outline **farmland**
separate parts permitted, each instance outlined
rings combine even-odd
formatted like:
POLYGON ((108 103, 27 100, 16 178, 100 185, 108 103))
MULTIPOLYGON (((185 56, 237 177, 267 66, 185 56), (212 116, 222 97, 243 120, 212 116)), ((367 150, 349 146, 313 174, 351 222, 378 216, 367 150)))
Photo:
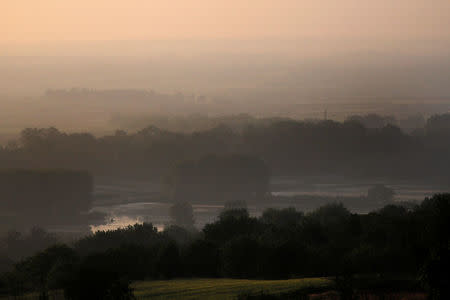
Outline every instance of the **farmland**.
POLYGON ((134 283, 133 286, 137 299, 219 299, 235 299, 238 295, 247 294, 258 294, 262 292, 266 294, 277 294, 295 291, 305 289, 326 289, 334 285, 331 280, 323 278, 275 280, 257 280, 235 279, 180 279, 168 281, 167 280, 155 281, 143 281, 134 283))

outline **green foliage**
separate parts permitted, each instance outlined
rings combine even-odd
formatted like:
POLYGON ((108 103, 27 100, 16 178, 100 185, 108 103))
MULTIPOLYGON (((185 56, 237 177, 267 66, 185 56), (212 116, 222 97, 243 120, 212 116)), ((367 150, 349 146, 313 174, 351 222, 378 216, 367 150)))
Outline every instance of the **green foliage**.
POLYGON ((116 256, 114 251, 110 251, 106 253, 90 255, 82 259, 81 261, 70 274, 71 277, 63 288, 66 298, 72 300, 107 300, 124 299, 122 300, 134 299, 128 280, 120 274, 121 269, 116 267, 122 262, 116 260, 116 256))
POLYGON ((198 237, 199 232, 193 227, 188 228, 175 225, 170 225, 172 226, 165 227, 163 233, 164 236, 180 245, 185 245, 190 243, 198 237))
POLYGON ((421 270, 420 275, 421 280, 423 285, 429 293, 431 300, 438 300, 449 299, 450 295, 449 289, 450 281, 450 276, 448 271, 450 267, 450 247, 442 248, 432 249, 431 253, 425 262, 421 270))
POLYGON ((161 242, 161 237, 158 233, 157 228, 150 223, 145 223, 141 224, 137 224, 112 231, 98 231, 91 235, 78 240, 75 244, 75 249, 82 254, 86 254, 102 252, 107 250, 117 248, 123 245, 139 245, 149 247, 153 246, 161 242))
POLYGON ((186 274, 190 274, 195 277, 217 277, 219 274, 219 265, 220 259, 219 254, 219 250, 215 244, 209 241, 202 239, 197 239, 190 244, 184 252, 182 260, 184 264, 186 274))
POLYGON ((450 276, 448 271, 450 268, 450 194, 439 194, 424 200, 418 209, 418 214, 424 221, 424 240, 431 249, 420 273, 423 285, 428 289, 431 299, 436 300, 449 299, 450 295, 448 287, 450 286, 450 276))
POLYGON ((246 236, 238 236, 226 242, 221 249, 222 254, 223 274, 226 276, 237 278, 254 278, 259 272, 260 266, 263 262, 259 256, 260 252, 260 245, 256 239, 246 236))
POLYGON ((68 266, 76 262, 76 255, 72 249, 64 245, 55 245, 28 258, 18 263, 15 268, 15 272, 12 273, 14 283, 12 283, 15 287, 22 286, 22 291, 31 290, 37 291, 42 299, 47 299, 49 290, 53 288, 60 288, 63 281, 62 277, 69 271, 68 266))
POLYGON ((178 247, 175 242, 170 242, 167 244, 162 246, 159 250, 157 262, 157 271, 160 276, 165 279, 170 279, 176 276, 181 274, 181 262, 180 255, 178 247))
POLYGON ((270 208, 265 210, 262 215, 261 220, 263 223, 270 224, 276 227, 281 228, 287 229, 287 228, 301 225, 304 217, 303 213, 298 211, 291 207, 290 208, 280 209, 276 209, 270 208))
POLYGON ((236 210, 227 210, 221 213, 219 220, 214 223, 206 224, 203 230, 206 239, 214 242, 222 243, 235 237, 241 235, 251 235, 257 233, 261 228, 260 224, 256 218, 249 217, 248 211, 244 209, 240 209, 236 210))
POLYGON ((351 214, 348 209, 344 207, 342 203, 331 203, 320 207, 311 213, 309 217, 324 226, 331 227, 334 225, 340 224, 351 216, 351 214))

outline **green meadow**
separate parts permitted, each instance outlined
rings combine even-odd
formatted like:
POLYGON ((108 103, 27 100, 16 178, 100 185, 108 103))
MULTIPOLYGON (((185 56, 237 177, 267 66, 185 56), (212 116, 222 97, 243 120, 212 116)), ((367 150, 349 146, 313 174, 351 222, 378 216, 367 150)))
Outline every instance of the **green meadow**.
POLYGON ((245 294, 258 294, 262 292, 266 294, 279 294, 301 290, 320 289, 325 289, 333 286, 333 281, 325 278, 308 278, 304 279, 274 280, 257 280, 235 279, 184 279, 134 282, 133 286, 137 299, 219 299, 235 299, 238 295, 245 294))

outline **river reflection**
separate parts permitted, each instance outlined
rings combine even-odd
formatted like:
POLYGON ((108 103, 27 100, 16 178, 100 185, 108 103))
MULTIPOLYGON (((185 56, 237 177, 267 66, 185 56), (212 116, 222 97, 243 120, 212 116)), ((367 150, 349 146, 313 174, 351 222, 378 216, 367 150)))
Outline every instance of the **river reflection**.
MULTIPOLYGON (((170 223, 170 218, 169 209, 171 204, 158 202, 141 202, 137 203, 132 203, 107 206, 106 205, 94 207, 92 211, 105 213, 107 215, 106 224, 100 225, 91 225, 91 231, 95 232, 96 231, 112 230, 125 227, 131 225, 145 223, 143 222, 151 223, 160 231, 170 223)), ((203 227, 206 223, 214 222, 222 209, 223 209, 223 205, 193 205, 194 214, 196 223, 194 224, 199 228, 203 227)))
MULTIPOLYGON (((172 204, 165 202, 151 201, 159 199, 160 185, 134 181, 122 182, 96 184, 95 192, 95 204, 92 211, 104 213, 107 217, 104 225, 90 225, 91 231, 106 230, 111 230, 145 222, 153 224, 159 230, 163 230, 170 222, 169 208, 172 204)), ((275 208, 292 207, 307 212, 325 203, 321 202, 306 203, 300 199, 303 195, 306 199, 311 196, 322 197, 328 197, 329 201, 341 201, 342 197, 364 197, 369 187, 375 183, 359 182, 333 182, 329 183, 323 181, 319 183, 305 183, 305 178, 285 178, 278 177, 272 179, 271 188, 273 196, 285 197, 283 201, 278 198, 268 202, 260 203, 250 203, 248 207, 250 215, 258 216, 268 207, 275 208), (289 196, 300 196, 295 199, 289 196)), ((385 183, 396 190, 396 201, 419 201, 437 192, 443 192, 445 188, 411 184, 403 182, 385 183)), ((200 229, 206 224, 215 221, 223 208, 223 205, 200 204, 193 204, 195 223, 196 227, 200 229)), ((357 210, 348 207, 355 212, 364 213, 369 211, 360 206, 357 210)))

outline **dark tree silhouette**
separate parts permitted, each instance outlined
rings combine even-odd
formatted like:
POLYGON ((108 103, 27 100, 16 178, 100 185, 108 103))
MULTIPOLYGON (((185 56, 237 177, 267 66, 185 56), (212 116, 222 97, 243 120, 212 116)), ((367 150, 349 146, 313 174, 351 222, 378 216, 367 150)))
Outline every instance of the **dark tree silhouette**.
POLYGON ((267 195, 268 191, 269 177, 269 173, 267 165, 261 160, 255 157, 244 155, 229 155, 223 156, 209 155, 203 157, 197 161, 186 161, 176 166, 169 174, 166 179, 167 188, 169 192, 169 197, 176 201, 212 200, 221 202, 241 200, 257 199, 261 199, 267 195))
POLYGON ((45 225, 54 223, 65 224, 82 223, 84 217, 80 213, 87 213, 92 206, 93 178, 88 172, 82 171, 60 170, 2 170, 0 174, 0 210, 8 212, 17 215, 16 222, 19 225, 27 224, 32 225, 36 224, 45 225))

